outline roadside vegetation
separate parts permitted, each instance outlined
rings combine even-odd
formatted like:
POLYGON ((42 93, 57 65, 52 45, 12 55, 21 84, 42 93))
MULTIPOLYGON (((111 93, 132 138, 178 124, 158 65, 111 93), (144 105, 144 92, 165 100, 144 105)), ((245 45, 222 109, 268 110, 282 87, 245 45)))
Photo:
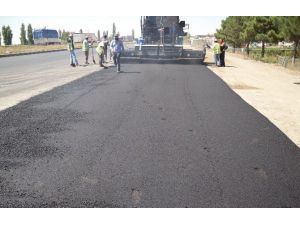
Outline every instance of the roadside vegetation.
POLYGON ((222 21, 221 29, 218 29, 214 35, 218 38, 223 38, 233 49, 237 48, 241 48, 245 49, 247 55, 251 58, 268 62, 274 61, 277 56, 288 56, 296 58, 299 57, 300 37, 300 16, 286 16, 284 17, 280 16, 230 16, 222 21), (278 42, 288 42, 292 43, 292 47, 285 49, 278 46, 278 42), (254 43, 261 43, 261 48, 254 48, 250 45, 254 43), (274 45, 270 47, 265 47, 268 45, 274 45))
MULTIPOLYGON (((294 49, 292 48, 287 48, 283 49, 279 48, 271 47, 265 49, 264 57, 262 57, 261 52, 261 50, 257 48, 250 48, 249 51, 248 57, 253 59, 255 60, 259 60, 268 63, 277 63, 278 59, 279 56, 283 56, 291 58, 295 56, 294 53, 294 49)), ((296 58, 300 57, 299 56, 299 51, 296 55, 296 58)))
MULTIPOLYGON (((249 48, 248 51, 244 48, 232 48, 232 47, 227 50, 227 52, 236 53, 244 55, 245 57, 264 62, 269 63, 277 63, 278 61, 278 57, 284 57, 293 58, 294 56, 294 51, 293 47, 285 47, 269 46, 271 47, 266 47, 265 50, 264 57, 262 57, 261 53, 261 49, 256 47, 254 48, 249 48)), ((300 53, 299 50, 296 56, 296 59, 300 57, 300 53)))

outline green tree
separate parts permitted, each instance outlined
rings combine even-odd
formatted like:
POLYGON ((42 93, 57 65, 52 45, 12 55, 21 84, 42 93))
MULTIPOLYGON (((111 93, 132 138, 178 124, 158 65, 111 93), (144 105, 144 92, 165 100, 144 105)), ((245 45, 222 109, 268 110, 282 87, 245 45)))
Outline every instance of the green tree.
POLYGON ((100 31, 99 29, 97 32, 97 38, 99 42, 101 38, 100 31))
POLYGON ((265 51, 265 46, 266 42, 273 42, 273 43, 279 39, 279 33, 280 35, 279 29, 278 22, 275 17, 267 16, 258 16, 254 17, 254 22, 253 26, 255 31, 256 31, 255 40, 258 41, 262 42, 262 46, 261 57, 264 57, 265 51))
POLYGON ((255 40, 256 32, 254 28, 254 17, 245 16, 243 19, 243 29, 241 35, 241 37, 244 43, 245 43, 247 55, 249 56, 249 47, 251 42, 255 40))
POLYGON ((5 40, 6 32, 6 28, 3 24, 2 28, 3 42, 5 46, 5 40))
POLYGON ((30 23, 27 28, 27 34, 28 44, 30 45, 34 44, 33 36, 32 27, 30 23))
POLYGON ((116 34, 116 27, 115 23, 113 23, 112 32, 112 33, 113 38, 116 34))
POLYGON ((0 45, 1 47, 2 36, 1 35, 1 31, 0 33, 0 45))
POLYGON ((230 16, 223 20, 222 19, 221 28, 222 29, 217 29, 217 31, 215 35, 217 38, 221 38, 225 40, 228 44, 232 45, 234 49, 242 46, 243 40, 241 36, 242 30, 243 32, 244 18, 240 16, 230 16))
POLYGON ((136 30, 132 29, 132 35, 133 41, 135 38, 135 31, 136 30))
POLYGON ((7 33, 8 41, 8 45, 12 45, 12 42, 13 34, 11 29, 10 26, 7 26, 7 33))
POLYGON ((281 30, 285 40, 288 41, 293 41, 294 43, 294 51, 293 56, 296 57, 297 55, 297 50, 300 44, 300 16, 287 16, 285 17, 280 17, 280 30, 281 30))
POLYGON ((63 30, 61 36, 61 40, 66 41, 68 39, 70 32, 65 32, 67 31, 63 30))
POLYGON ((20 39, 21 45, 26 45, 27 43, 26 34, 25 27, 24 23, 22 23, 21 27, 20 31, 21 29, 20 35, 20 39))
POLYGON ((60 40, 62 36, 62 32, 59 28, 58 35, 58 36, 60 40))
POLYGON ((12 36, 13 38, 12 29, 11 31, 10 26, 2 26, 2 32, 4 45, 11 45, 12 43, 12 36))

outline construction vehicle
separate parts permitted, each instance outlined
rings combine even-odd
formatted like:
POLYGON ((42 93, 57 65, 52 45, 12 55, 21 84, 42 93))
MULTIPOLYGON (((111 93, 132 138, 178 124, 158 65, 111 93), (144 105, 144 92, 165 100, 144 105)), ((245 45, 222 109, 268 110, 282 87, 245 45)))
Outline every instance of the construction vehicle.
POLYGON ((140 21, 141 27, 141 31, 142 37, 138 39, 138 43, 134 45, 134 49, 126 49, 123 59, 134 59, 140 62, 158 62, 162 63, 166 62, 185 63, 203 63, 205 56, 205 47, 201 50, 186 49, 183 45, 183 40, 187 33, 185 30, 186 26, 185 21, 180 21, 178 16, 143 16, 140 21))

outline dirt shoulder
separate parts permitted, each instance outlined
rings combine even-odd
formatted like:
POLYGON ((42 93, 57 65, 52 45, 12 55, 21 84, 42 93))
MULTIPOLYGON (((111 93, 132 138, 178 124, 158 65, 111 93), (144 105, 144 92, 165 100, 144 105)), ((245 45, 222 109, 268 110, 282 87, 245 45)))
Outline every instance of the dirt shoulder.
POLYGON ((244 59, 232 53, 226 53, 226 67, 217 67, 212 64, 213 60, 212 53, 208 50, 205 61, 208 64, 208 68, 218 75, 222 79, 243 99, 266 117, 292 140, 297 145, 300 147, 300 72, 288 70, 282 67, 276 65, 272 65, 252 60, 244 59))
MULTIPOLYGON (((32 54, 46 52, 58 51, 62 51, 67 49, 66 44, 62 44, 60 45, 20 45, 4 46, 0 46, 0 57, 14 56, 19 55, 32 54)), ((81 48, 81 44, 76 43, 75 46, 75 48, 81 48)))

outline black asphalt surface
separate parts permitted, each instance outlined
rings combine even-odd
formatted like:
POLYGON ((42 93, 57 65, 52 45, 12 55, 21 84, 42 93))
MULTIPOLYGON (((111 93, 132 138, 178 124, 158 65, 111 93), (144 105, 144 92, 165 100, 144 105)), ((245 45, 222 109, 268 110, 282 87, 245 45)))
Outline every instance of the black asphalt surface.
POLYGON ((127 64, 122 67, 123 73, 117 75, 114 68, 97 72, 21 103, 0 113, 0 207, 6 207, 300 207, 300 151, 286 136, 257 111, 246 103, 212 72, 202 65, 152 64, 127 64))

